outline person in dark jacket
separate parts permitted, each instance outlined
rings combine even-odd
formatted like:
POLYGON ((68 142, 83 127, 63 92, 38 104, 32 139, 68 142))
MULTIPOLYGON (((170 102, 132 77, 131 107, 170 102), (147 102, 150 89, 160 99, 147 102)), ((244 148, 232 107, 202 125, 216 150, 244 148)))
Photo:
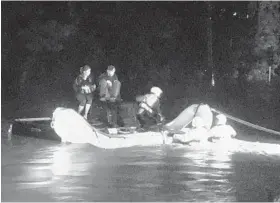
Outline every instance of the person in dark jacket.
POLYGON ((93 98, 93 92, 95 91, 96 87, 96 86, 94 83, 91 73, 91 68, 87 65, 86 65, 80 68, 80 74, 75 80, 73 86, 76 96, 76 97, 79 102, 78 113, 81 115, 84 109, 84 118, 87 119, 89 111, 91 107, 93 98))
POLYGON ((116 74, 116 69, 113 65, 109 65, 106 72, 100 75, 99 80, 99 87, 100 101, 102 102, 102 106, 106 109, 107 119, 108 124, 113 127, 117 127, 120 120, 119 119, 119 111, 121 99, 120 92, 121 87, 121 83, 118 78, 116 74))
POLYGON ((109 65, 106 72, 100 75, 99 79, 100 95, 100 100, 103 101, 108 101, 115 102, 116 100, 120 100, 120 92, 121 84, 115 72, 117 71, 113 65, 109 65))
POLYGON ((161 112, 160 103, 160 99, 162 94, 162 90, 158 87, 152 87, 150 91, 151 92, 147 94, 142 96, 138 96, 136 99, 137 102, 139 102, 139 108, 137 114, 137 118, 140 124, 140 127, 144 129, 154 124, 158 124, 162 122, 163 122, 164 118, 161 112))

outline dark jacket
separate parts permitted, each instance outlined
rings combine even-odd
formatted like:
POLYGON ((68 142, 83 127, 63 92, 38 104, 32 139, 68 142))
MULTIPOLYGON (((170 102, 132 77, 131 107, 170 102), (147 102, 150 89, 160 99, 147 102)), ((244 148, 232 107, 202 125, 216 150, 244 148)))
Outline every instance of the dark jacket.
POLYGON ((107 72, 104 73, 99 76, 99 81, 103 79, 111 81, 112 85, 113 83, 113 82, 117 80, 118 81, 119 81, 117 76, 115 73, 111 78, 107 73, 107 72))
MULTIPOLYGON (((99 83, 99 87, 98 88, 100 92, 100 81, 103 80, 110 81, 113 85, 116 81, 120 82, 118 79, 117 75, 115 73, 111 78, 107 73, 106 71, 105 73, 101 74, 98 79, 99 83)), ((118 100, 116 101, 120 101, 121 100, 121 96, 120 93, 119 93, 116 99, 118 100)))
POLYGON ((75 80, 73 86, 73 90, 74 88, 75 93, 90 94, 90 93, 94 92, 94 91, 96 87, 94 83, 93 78, 91 75, 85 80, 83 79, 82 75, 79 75, 75 80), (82 90, 82 86, 89 86, 90 88, 90 92, 84 92, 84 90, 82 90))

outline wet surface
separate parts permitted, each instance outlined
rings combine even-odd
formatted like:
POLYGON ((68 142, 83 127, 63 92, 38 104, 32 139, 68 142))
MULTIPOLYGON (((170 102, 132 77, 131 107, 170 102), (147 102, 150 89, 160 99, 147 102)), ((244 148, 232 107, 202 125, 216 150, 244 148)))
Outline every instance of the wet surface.
MULTIPOLYGON (((2 136, 2 201, 125 201, 271 201, 277 194, 280 187, 280 157, 278 153, 252 153, 237 152, 233 153, 226 153, 222 150, 214 151, 187 148, 179 146, 137 147, 113 150, 98 149, 88 144, 62 144, 39 139, 14 136, 9 140, 2 136)), ((274 149, 280 152, 280 147, 274 149)))

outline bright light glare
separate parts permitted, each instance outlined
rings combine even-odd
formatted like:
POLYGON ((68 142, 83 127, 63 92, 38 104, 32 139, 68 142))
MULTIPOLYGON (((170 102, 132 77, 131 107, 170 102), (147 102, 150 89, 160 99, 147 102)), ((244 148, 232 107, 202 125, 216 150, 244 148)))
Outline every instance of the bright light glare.
POLYGON ((229 155, 236 152, 251 153, 263 155, 269 155, 280 156, 280 145, 278 144, 263 143, 257 142, 252 142, 234 139, 221 139, 221 140, 215 143, 209 143, 203 146, 201 145, 196 146, 203 150, 206 150, 218 153, 221 158, 222 156, 224 160, 226 154, 229 155))
POLYGON ((233 16, 236 16, 237 14, 237 12, 235 12, 234 11, 233 16))
POLYGON ((51 169, 53 174, 56 175, 67 175, 69 172, 72 164, 71 159, 69 152, 65 151, 67 150, 63 148, 55 152, 54 151, 53 159, 53 163, 51 169))

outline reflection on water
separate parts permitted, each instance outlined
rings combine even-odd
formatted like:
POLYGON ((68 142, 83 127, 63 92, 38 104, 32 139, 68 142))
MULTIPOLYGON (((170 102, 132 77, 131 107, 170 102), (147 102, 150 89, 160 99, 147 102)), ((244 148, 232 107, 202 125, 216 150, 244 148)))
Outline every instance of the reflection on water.
MULTIPOLYGON (((276 150, 273 155, 253 153, 252 144, 247 143, 242 147, 249 148, 246 153, 242 152, 229 152, 223 148, 212 150, 195 147, 188 148, 176 145, 172 146, 150 147, 135 147, 126 149, 108 150, 98 149, 89 145, 73 144, 69 145, 54 143, 44 140, 19 137, 15 137, 10 141, 2 139, 2 201, 136 201, 268 201, 277 195, 277 190, 280 186, 280 157, 276 150)), ((264 145, 263 149, 268 149, 268 145, 264 145)))

